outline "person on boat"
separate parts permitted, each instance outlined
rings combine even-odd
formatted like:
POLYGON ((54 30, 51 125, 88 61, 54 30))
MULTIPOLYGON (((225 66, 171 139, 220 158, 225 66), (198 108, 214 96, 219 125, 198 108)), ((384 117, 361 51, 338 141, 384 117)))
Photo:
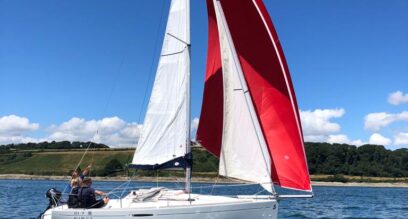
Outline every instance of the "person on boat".
POLYGON ((74 188, 74 184, 77 184, 78 188, 81 184, 81 181, 88 175, 92 166, 92 164, 89 164, 82 172, 82 173, 78 175, 78 171, 76 170, 73 171, 71 177, 71 178, 66 190, 64 190, 70 193, 71 193, 72 189, 74 188), (75 182, 78 180, 79 180, 79 182, 75 182))
POLYGON ((107 197, 106 193, 96 190, 90 186, 92 186, 92 179, 90 178, 86 178, 82 180, 82 184, 80 188, 78 190, 78 201, 80 202, 78 207, 81 208, 100 208, 106 205, 109 201, 109 197, 107 197), (96 195, 103 196, 105 197, 96 201, 96 195))
POLYGON ((68 200, 67 203, 69 208, 79 208, 80 206, 80 204, 78 194, 82 180, 78 177, 76 178, 71 180, 71 186, 72 188, 68 196, 68 200))

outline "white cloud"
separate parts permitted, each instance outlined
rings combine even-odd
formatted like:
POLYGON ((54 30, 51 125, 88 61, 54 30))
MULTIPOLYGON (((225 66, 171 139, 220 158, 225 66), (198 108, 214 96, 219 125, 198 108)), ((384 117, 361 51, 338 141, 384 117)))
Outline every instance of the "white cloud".
POLYGON ((303 131, 306 136, 319 136, 331 134, 339 132, 341 128, 339 124, 331 122, 330 119, 342 117, 345 113, 344 109, 317 109, 313 111, 301 111, 300 114, 302 123, 303 131))
POLYGON ((49 128, 52 132, 59 133, 59 132, 67 134, 72 134, 76 136, 87 136, 96 134, 97 130, 101 134, 110 134, 119 130, 126 126, 126 122, 121 119, 117 117, 104 118, 100 120, 91 120, 87 121, 82 118, 78 118, 74 117, 58 126, 53 125, 49 128))
MULTIPOLYGON (((127 122, 118 117, 109 117, 98 120, 87 120, 75 117, 67 121, 57 125, 53 125, 47 128, 48 136, 41 138, 34 138, 27 136, 27 133, 35 131, 39 129, 39 124, 30 122, 28 118, 12 115, 0 117, 0 144, 19 143, 50 141, 93 141, 99 143, 103 143, 112 147, 132 147, 136 146, 139 139, 142 126, 141 124, 127 122)), ((359 146, 366 143, 361 140, 351 140, 347 135, 340 133, 341 128, 340 124, 333 122, 332 119, 339 118, 345 114, 345 109, 317 109, 312 111, 300 111, 305 136, 305 141, 312 142, 345 143, 359 146)), ((374 130, 384 127, 395 121, 404 120, 408 120, 408 112, 405 111, 399 114, 377 113, 373 113, 366 116, 366 128, 374 130)), ((369 143, 373 144, 390 145, 391 140, 375 132, 370 138, 369 143)), ((408 133, 400 133, 394 137, 394 145, 408 145, 408 133)), ((191 122, 191 135, 194 139, 199 123, 199 118, 194 118, 191 122)))
POLYGON ((397 145, 403 145, 408 146, 408 133, 406 133, 400 132, 402 133, 398 133, 394 138, 394 144, 397 145))
POLYGON ((327 135, 304 135, 304 141, 309 142, 326 142, 328 137, 327 135))
POLYGON ((139 138, 140 136, 140 131, 142 127, 143 126, 136 123, 132 123, 130 124, 129 124, 119 132, 119 135, 125 138, 139 138))
POLYGON ((391 139, 385 137, 378 133, 375 133, 370 136, 369 141, 370 144, 381 145, 387 146, 391 144, 392 143, 391 139))
POLYGON ((396 92, 390 94, 388 98, 388 102, 393 105, 399 105, 404 103, 408 103, 408 93, 404 94, 404 93, 400 91, 396 91, 396 92))
POLYGON ((30 123, 29 119, 27 118, 14 115, 10 115, 6 116, 0 117, 0 144, 18 143, 37 142, 39 140, 24 136, 26 133, 38 130, 39 128, 39 124, 35 123, 30 123))
POLYGON ((304 136, 303 136, 306 142, 323 142, 327 140, 327 136, 323 135, 306 135, 304 136))
POLYGON ((20 117, 15 115, 10 115, 6 116, 0 117, 0 135, 18 135, 25 132, 34 131, 38 129, 39 128, 39 124, 35 123, 30 123, 29 119, 24 117, 20 117))
MULTIPOLYGON (((32 138, 24 135, 26 132, 38 130, 39 125, 35 123, 30 123, 27 118, 12 115, 8 116, 0 117, 0 144, 37 142, 50 141, 92 141, 98 143, 102 143, 112 147, 132 147, 136 146, 139 139, 142 126, 141 124, 127 122, 118 117, 109 117, 98 120, 87 120, 75 117, 70 119, 67 121, 57 125, 52 125, 47 128, 48 136, 43 138, 32 138)), ((199 119, 195 117, 191 122, 191 135, 194 137, 198 127, 199 119)))
POLYGON ((385 113, 387 112, 371 113, 365 116, 365 128, 371 131, 376 132, 394 122, 401 121, 408 121, 408 111, 404 111, 402 112, 397 114, 385 113))
POLYGON ((337 135, 329 135, 328 139, 327 140, 328 143, 339 143, 343 144, 351 142, 350 141, 347 135, 341 134, 337 135))
POLYGON ((70 141, 93 141, 99 143, 103 143, 113 147, 131 147, 136 145, 139 138, 141 126, 135 123, 127 123, 118 117, 110 117, 99 120, 91 120, 87 121, 82 118, 77 118, 75 117, 59 125, 52 125, 48 130, 50 134, 48 138, 51 141, 64 141, 62 140, 70 141))
POLYGON ((359 139, 356 140, 354 140, 349 143, 350 144, 358 146, 361 146, 368 143, 359 139))
POLYGON ((341 134, 337 134, 339 135, 329 135, 327 139, 326 138, 326 142, 331 143, 348 144, 359 146, 366 144, 366 143, 359 139, 357 140, 350 140, 347 135, 341 134))
POLYGON ((305 141, 310 142, 326 142, 330 143, 351 144, 359 146, 365 144, 362 140, 350 140, 347 135, 343 134, 336 134, 340 132, 341 128, 340 124, 330 121, 333 119, 342 117, 345 113, 345 109, 317 109, 313 111, 301 111, 300 113, 303 130, 304 136, 305 141))
POLYGON ((35 143, 47 141, 47 139, 40 138, 38 139, 20 135, 16 135, 14 136, 0 136, 0 145, 10 144, 12 143, 16 144, 21 143, 35 143))
MULTIPOLYGON (((112 117, 108 118, 104 118, 100 120, 91 120, 87 121, 81 118, 73 118, 59 125, 53 125, 48 129, 50 133, 49 138, 50 140, 61 141, 65 140, 70 141, 92 141, 106 144, 112 147, 132 147, 136 146, 140 136, 142 125, 135 123, 128 123, 117 117, 112 117)), ((191 134, 193 138, 198 127, 199 119, 195 117, 191 122, 191 134)))

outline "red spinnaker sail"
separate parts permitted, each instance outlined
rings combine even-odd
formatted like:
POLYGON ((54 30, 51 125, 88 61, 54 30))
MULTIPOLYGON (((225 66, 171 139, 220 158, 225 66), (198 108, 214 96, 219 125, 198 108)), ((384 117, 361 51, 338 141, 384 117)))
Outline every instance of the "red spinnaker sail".
MULTIPOLYGON (((303 143, 303 137, 296 99, 287 64, 274 27, 262 0, 220 0, 231 35, 249 90, 272 161, 272 179, 275 184, 283 187, 300 190, 311 191, 310 181, 303 143)), ((222 69, 216 17, 214 11, 213 0, 207 0, 209 19, 209 45, 207 69, 204 99, 197 138, 208 150, 217 155, 219 154, 222 138, 222 109, 222 69)))
POLYGON ((199 125, 196 139, 209 151, 218 157, 220 156, 220 153, 222 141, 223 117, 223 90, 222 67, 220 47, 219 36, 217 25, 217 22, 212 0, 207 0, 209 17, 208 21, 209 27, 207 67, 206 72, 204 93, 199 125))

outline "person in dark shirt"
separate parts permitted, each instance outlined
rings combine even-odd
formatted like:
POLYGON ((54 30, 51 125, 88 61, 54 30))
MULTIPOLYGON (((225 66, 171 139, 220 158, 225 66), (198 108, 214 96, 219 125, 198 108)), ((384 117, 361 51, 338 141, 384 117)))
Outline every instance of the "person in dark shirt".
POLYGON ((80 205, 79 203, 80 208, 100 208, 106 205, 109 201, 109 199, 104 192, 96 190, 90 186, 93 184, 91 178, 84 178, 86 179, 82 180, 82 184, 81 188, 79 188, 78 194, 80 205), (102 199, 96 200, 96 195, 103 196, 105 197, 102 199))
POLYGON ((67 203, 69 208, 80 208, 80 203, 78 195, 80 187, 82 181, 78 176, 78 178, 71 180, 71 186, 72 188, 69 194, 67 203))

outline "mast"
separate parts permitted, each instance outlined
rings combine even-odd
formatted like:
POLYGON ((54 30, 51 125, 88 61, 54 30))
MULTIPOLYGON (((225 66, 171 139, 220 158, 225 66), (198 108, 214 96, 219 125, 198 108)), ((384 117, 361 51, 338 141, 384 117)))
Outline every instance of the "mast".
POLYGON ((187 118, 186 124, 187 128, 186 141, 186 154, 185 159, 187 159, 187 165, 185 171, 185 191, 189 193, 191 193, 191 187, 192 167, 192 163, 191 142, 190 138, 191 132, 191 94, 190 96, 191 88, 190 76, 191 72, 191 53, 190 30, 190 0, 186 0, 186 24, 187 32, 186 41, 188 48, 189 63, 187 73, 187 80, 186 87, 187 85, 186 91, 187 89, 186 96, 187 108, 186 112, 187 114, 186 118, 187 118))

